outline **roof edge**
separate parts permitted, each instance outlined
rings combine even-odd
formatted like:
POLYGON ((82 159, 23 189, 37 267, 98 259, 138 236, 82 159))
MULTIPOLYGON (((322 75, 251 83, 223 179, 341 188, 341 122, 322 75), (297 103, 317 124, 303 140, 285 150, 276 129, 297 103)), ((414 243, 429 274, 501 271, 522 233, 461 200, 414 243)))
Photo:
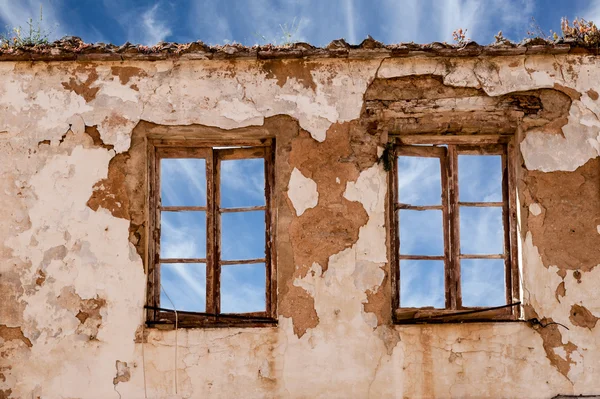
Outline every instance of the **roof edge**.
POLYGON ((302 42, 279 46, 273 45, 254 46, 250 47, 239 44, 228 44, 221 46, 210 46, 200 41, 182 44, 161 42, 154 46, 135 45, 128 42, 120 46, 101 43, 86 43, 78 37, 66 37, 52 43, 32 46, 0 48, 0 61, 114 61, 133 60, 154 61, 171 59, 194 60, 215 60, 244 59, 255 60, 339 58, 358 59, 396 58, 421 56, 444 57, 473 57, 551 54, 582 54, 598 56, 600 52, 597 47, 586 46, 574 40, 566 40, 548 41, 540 38, 528 39, 518 44, 502 42, 483 46, 474 42, 458 45, 436 42, 426 44, 406 43, 390 44, 386 45, 369 37, 358 45, 350 45, 343 39, 334 40, 325 47, 317 47, 302 42))

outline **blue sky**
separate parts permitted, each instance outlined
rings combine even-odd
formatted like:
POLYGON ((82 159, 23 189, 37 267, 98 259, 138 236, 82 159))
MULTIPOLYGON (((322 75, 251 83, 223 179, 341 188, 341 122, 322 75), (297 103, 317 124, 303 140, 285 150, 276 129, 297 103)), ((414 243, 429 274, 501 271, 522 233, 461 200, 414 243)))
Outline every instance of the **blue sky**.
POLYGON ((295 38, 316 45, 325 45, 334 39, 344 38, 351 43, 358 43, 369 34, 376 39, 387 43, 410 42, 452 41, 452 31, 460 27, 468 29, 467 36, 482 44, 490 43, 497 32, 502 29, 505 36, 516 41, 526 37, 532 16, 546 32, 550 30, 559 31, 561 16, 600 20, 600 0, 326 0, 162 0, 158 1, 128 0, 0 0, 0 26, 25 25, 27 18, 39 16, 39 5, 44 4, 44 25, 54 28, 53 38, 65 35, 81 36, 87 42, 109 42, 121 44, 127 41, 151 45, 161 40, 181 42, 201 40, 211 44, 234 42, 250 45, 264 42, 263 37, 272 42, 281 42, 282 33, 279 25, 291 26, 294 21, 298 27, 295 38))

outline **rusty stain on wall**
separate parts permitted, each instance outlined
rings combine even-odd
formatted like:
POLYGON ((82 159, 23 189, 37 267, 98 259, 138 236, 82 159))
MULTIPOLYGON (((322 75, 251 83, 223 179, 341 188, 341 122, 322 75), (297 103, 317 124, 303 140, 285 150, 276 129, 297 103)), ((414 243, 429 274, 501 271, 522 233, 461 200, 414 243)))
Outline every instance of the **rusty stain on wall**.
POLYGON ((64 89, 72 91, 84 98, 86 102, 89 102, 96 98, 97 93, 101 89, 98 87, 92 87, 98 78, 98 74, 93 66, 81 66, 76 69, 75 73, 77 77, 70 77, 68 82, 63 82, 62 85, 64 89), (80 79, 79 75, 87 74, 85 80, 80 79))
POLYGON ((600 263, 597 253, 588 249, 600 247, 600 236, 596 231, 596 227, 600 222, 600 166, 600 158, 595 158, 573 172, 553 172, 547 173, 536 171, 528 171, 524 177, 523 184, 523 196, 529 200, 540 204, 544 210, 540 216, 527 219, 528 230, 533 232, 533 243, 539 249, 544 265, 548 266, 555 265, 560 269, 590 271, 600 263))

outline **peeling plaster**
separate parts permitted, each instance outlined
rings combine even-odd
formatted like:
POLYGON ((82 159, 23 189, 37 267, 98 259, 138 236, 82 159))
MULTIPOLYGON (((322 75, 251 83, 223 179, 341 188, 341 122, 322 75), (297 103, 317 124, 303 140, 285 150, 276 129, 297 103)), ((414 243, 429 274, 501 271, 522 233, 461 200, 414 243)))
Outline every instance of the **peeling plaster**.
POLYGON ((295 209, 297 216, 301 216, 307 209, 314 208, 318 203, 318 199, 319 195, 317 189, 317 185, 313 180, 306 177, 296 168, 294 168, 291 175, 288 187, 288 195, 295 209))
POLYGON ((530 213, 534 216, 538 216, 542 213, 542 209, 539 204, 535 203, 531 203, 533 204, 530 204, 529 209, 530 213))
MULTIPOLYGON (((597 57, 546 55, 468 58, 420 57, 372 60, 273 61, 271 65, 256 61, 188 61, 65 63, 0 62, 0 266, 0 317, 0 395, 15 397, 143 397, 145 384, 150 397, 550 397, 560 394, 597 394, 600 357, 598 332, 600 267, 590 264, 597 255, 597 246, 548 255, 554 241, 591 243, 600 227, 592 211, 577 211, 592 202, 593 174, 586 174, 600 153, 599 61, 597 57), (399 326, 391 323, 386 202, 388 177, 376 160, 391 131, 369 131, 364 96, 376 76, 381 79, 428 75, 438 77, 444 85, 488 96, 436 99, 437 111, 476 110, 488 107, 500 96, 543 89, 563 91, 571 100, 567 118, 520 117, 519 134, 523 166, 518 165, 521 224, 522 286, 525 316, 563 324, 536 329, 524 322, 399 326), (293 119, 302 130, 294 140, 278 140, 277 157, 290 155, 289 163, 277 169, 277 194, 288 188, 288 212, 280 211, 281 225, 280 271, 289 268, 290 281, 278 281, 281 299, 277 328, 186 329, 177 331, 178 396, 173 392, 175 332, 141 328, 145 280, 143 261, 131 240, 144 221, 137 200, 118 210, 109 195, 127 196, 132 182, 118 184, 126 157, 138 157, 130 147, 144 141, 131 135, 140 120, 168 126, 198 124, 226 129, 266 125, 275 114, 293 119), (548 187, 563 179, 581 199, 567 203, 535 187, 532 176, 548 187), (308 307, 315 315, 298 332, 296 307, 308 307), (556 230, 567 218, 574 232, 556 230)), ((415 101, 425 113, 430 109, 420 98, 415 101)))

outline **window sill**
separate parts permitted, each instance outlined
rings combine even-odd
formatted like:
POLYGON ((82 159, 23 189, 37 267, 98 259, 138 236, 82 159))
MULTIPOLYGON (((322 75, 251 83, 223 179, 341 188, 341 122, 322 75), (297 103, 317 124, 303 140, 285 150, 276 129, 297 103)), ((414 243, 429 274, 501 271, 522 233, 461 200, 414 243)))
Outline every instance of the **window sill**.
POLYGON ((428 324, 482 322, 508 322, 523 321, 519 319, 519 302, 511 306, 484 308, 468 308, 457 310, 449 310, 429 308, 399 308, 394 311, 393 318, 395 324, 428 324))
POLYGON ((177 328, 227 328, 236 327, 240 328, 251 327, 273 327, 277 326, 277 319, 267 316, 265 312, 246 314, 227 314, 213 315, 181 311, 177 313, 177 319, 174 312, 170 311, 158 311, 154 318, 146 321, 146 325, 150 328, 155 328, 165 330, 175 329, 175 324, 177 321, 177 328))
MULTIPOLYGON (((179 322, 176 326, 180 329, 187 329, 194 328, 198 329, 227 328, 266 328, 277 327, 278 323, 277 320, 250 320, 239 321, 239 320, 229 322, 222 320, 215 322, 200 322, 196 321, 192 322, 179 322)), ((146 324, 147 328, 152 328, 162 330, 175 330, 175 323, 171 321, 165 321, 161 320, 159 321, 147 321, 146 324)))

